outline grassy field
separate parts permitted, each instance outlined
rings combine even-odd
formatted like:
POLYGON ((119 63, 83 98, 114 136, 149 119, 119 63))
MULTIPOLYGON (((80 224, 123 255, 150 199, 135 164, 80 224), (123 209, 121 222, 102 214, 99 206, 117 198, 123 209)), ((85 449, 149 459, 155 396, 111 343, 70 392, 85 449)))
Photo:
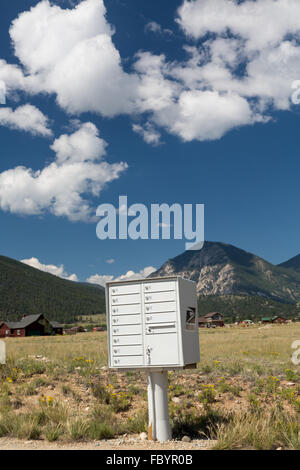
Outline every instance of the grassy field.
MULTIPOLYGON (((216 449, 240 448, 269 449, 279 448, 300 449, 300 368, 291 364, 292 342, 300 339, 300 322, 286 325, 241 328, 237 327, 199 331, 200 338, 201 360, 198 369, 169 373, 169 406, 174 438, 178 439, 185 435, 217 439, 216 449)), ((83 333, 74 336, 6 339, 8 360, 6 366, 0 366, 0 436, 10 436, 19 438, 69 441, 103 439, 125 434, 137 434, 147 429, 147 403, 145 373, 131 372, 118 373, 107 370, 107 337, 105 332, 97 333, 83 333)))

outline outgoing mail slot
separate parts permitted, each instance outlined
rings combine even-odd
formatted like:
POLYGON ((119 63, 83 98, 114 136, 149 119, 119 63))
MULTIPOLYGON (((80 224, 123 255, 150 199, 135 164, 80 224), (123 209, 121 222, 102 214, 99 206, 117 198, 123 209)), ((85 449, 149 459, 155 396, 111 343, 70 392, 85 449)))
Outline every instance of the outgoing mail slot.
POLYGON ((144 292, 146 293, 153 292, 157 292, 170 291, 175 290, 175 282, 173 281, 169 282, 165 281, 166 282, 158 282, 146 283, 144 286, 144 292))
POLYGON ((176 322, 176 312, 171 312, 167 313, 161 313, 147 314, 146 317, 146 323, 161 323, 176 322))
POLYGON ((122 285, 117 285, 110 288, 110 294, 113 295, 132 294, 139 294, 141 291, 141 286, 138 284, 126 284, 122 285))
POLYGON ((145 314, 152 313, 169 312, 176 311, 176 303, 175 301, 173 302, 164 302, 160 303, 160 302, 146 304, 145 307, 145 314))
MULTIPOLYGON (((176 324, 174 323, 170 323, 172 324, 155 324, 147 325, 146 328, 146 335, 157 335, 176 332, 176 324)), ((165 346, 167 345, 163 344, 163 348, 167 347, 165 346)))
POLYGON ((136 304, 132 305, 122 305, 114 306, 111 308, 111 312, 113 316, 118 315, 129 314, 127 315, 136 314, 141 314, 141 304, 136 304))
POLYGON ((114 336, 112 340, 112 345, 120 346, 121 345, 142 345, 142 335, 130 335, 126 336, 114 336))
POLYGON ((112 317, 112 326, 125 325, 129 325, 140 324, 141 322, 141 315, 120 315, 122 316, 118 316, 112 317))
POLYGON ((112 334, 113 336, 126 335, 141 335, 142 333, 142 326, 140 325, 127 325, 125 326, 112 326, 112 330, 111 328, 112 334))
POLYGON ((112 296, 111 301, 112 306, 119 305, 133 304, 137 304, 141 302, 141 298, 140 294, 130 294, 128 295, 112 296))
POLYGON ((145 299, 145 303, 158 302, 169 301, 173 301, 176 299, 175 295, 175 291, 170 291, 168 292, 157 292, 149 294, 145 294, 144 299, 145 299))
POLYGON ((112 350, 113 356, 131 356, 142 355, 142 346, 135 346, 129 345, 131 346, 112 346, 112 350))

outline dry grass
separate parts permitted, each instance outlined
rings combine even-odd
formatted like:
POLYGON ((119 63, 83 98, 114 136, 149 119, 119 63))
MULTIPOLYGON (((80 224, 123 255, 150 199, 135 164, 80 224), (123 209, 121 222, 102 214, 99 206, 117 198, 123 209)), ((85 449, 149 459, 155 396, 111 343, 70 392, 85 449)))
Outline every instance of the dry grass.
MULTIPOLYGON (((211 330, 200 330, 201 361, 198 369, 169 373, 170 414, 175 438, 185 435, 218 438, 218 449, 239 448, 273 449, 278 447, 299 449, 300 443, 300 369, 291 364, 292 342, 300 337, 300 323, 279 326, 241 328, 237 327, 211 330)), ((117 373, 106 369, 107 361, 107 336, 105 332, 97 333, 83 333, 74 336, 6 339, 8 358, 7 365, 0 367, 0 435, 31 439, 61 440, 104 439, 126 433, 138 433, 146 429, 147 413, 146 381, 144 373, 136 372, 117 373)))

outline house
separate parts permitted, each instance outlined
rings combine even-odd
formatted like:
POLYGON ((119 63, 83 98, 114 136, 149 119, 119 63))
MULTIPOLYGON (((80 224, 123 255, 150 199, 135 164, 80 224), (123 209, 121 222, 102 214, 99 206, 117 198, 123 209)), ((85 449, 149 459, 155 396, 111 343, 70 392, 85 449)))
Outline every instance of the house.
POLYGON ((287 323, 287 321, 284 317, 280 316, 275 316, 271 317, 263 317, 261 321, 262 324, 272 323, 279 324, 287 323))
POLYGON ((51 327, 52 325, 53 330, 56 335, 63 335, 63 326, 59 323, 55 321, 50 321, 51 327))
POLYGON ((218 312, 212 312, 198 318, 198 324, 200 328, 203 327, 223 327, 224 325, 224 315, 218 312))
POLYGON ((283 316, 275 316, 274 318, 273 316, 272 323, 278 324, 282 324, 287 323, 286 317, 285 319, 283 316))
POLYGON ((62 327, 59 323, 55 322, 51 322, 42 314, 24 316, 20 321, 16 322, 4 321, 0 322, 0 337, 16 337, 39 336, 44 336, 56 334, 62 334, 62 327))

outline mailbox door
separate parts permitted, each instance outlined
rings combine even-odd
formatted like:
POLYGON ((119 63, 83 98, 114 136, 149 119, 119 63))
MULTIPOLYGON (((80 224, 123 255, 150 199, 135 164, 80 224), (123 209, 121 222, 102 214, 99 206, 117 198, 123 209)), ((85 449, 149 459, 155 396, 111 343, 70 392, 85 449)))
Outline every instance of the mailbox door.
POLYGON ((152 366, 156 366, 177 365, 179 362, 178 339, 178 335, 175 333, 168 334, 161 334, 147 335, 145 344, 146 348, 146 359, 147 365, 152 366))

